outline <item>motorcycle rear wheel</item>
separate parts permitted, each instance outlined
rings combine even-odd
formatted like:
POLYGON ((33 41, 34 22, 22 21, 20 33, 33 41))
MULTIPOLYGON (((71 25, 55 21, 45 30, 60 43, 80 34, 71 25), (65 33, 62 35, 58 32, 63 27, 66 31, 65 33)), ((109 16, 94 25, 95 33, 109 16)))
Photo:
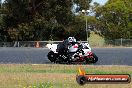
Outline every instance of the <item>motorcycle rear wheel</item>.
POLYGON ((56 54, 52 51, 50 51, 47 56, 50 61, 52 62, 56 62, 56 54))

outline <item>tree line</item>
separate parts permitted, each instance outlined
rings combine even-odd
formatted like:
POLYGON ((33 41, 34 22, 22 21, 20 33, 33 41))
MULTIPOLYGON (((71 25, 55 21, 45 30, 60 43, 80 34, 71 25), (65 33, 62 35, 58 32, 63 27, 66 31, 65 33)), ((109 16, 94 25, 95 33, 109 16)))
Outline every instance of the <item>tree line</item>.
MULTIPOLYGON (((0 11, 0 41, 34 41, 39 40, 37 41, 52 40, 62 40, 67 37, 70 36, 74 36, 78 39, 82 40, 86 40, 86 32, 85 28, 86 24, 86 18, 88 21, 88 26, 90 26, 90 30, 94 31, 98 34, 102 36, 106 39, 112 39, 125 38, 132 39, 132 9, 131 11, 132 5, 132 1, 130 0, 108 0, 108 2, 104 5, 103 6, 97 3, 95 3, 92 5, 90 4, 92 0, 6 0, 1 4, 0 11), (80 12, 82 9, 86 9, 84 10, 90 9, 92 13, 92 15, 85 15, 80 12)), ((89 37, 90 36, 90 32, 88 32, 89 37)))

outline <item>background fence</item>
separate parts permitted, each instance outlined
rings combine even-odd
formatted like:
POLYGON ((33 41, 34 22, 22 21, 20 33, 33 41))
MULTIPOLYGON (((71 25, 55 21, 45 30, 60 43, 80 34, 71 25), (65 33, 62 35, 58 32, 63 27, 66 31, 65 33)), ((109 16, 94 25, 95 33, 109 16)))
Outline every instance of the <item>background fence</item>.
MULTIPOLYGON (((46 44, 51 43, 59 43, 63 41, 17 41, 15 42, 0 42, 0 47, 44 47, 42 48, 46 47, 46 44)), ((90 46, 93 47, 114 47, 119 46, 128 47, 132 47, 132 39, 114 39, 116 40, 111 40, 101 41, 103 40, 99 41, 89 41, 90 46)), ((80 41, 83 42, 88 42, 86 41, 80 41)))
POLYGON ((132 39, 116 39, 114 40, 103 40, 93 41, 89 41, 90 46, 95 47, 115 47, 119 46, 128 47, 132 47, 132 39))

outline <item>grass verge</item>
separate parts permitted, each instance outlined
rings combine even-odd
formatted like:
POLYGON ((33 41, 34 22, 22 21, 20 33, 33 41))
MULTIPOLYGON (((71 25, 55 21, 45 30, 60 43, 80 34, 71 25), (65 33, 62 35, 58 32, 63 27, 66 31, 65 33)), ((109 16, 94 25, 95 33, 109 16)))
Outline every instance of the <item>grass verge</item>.
POLYGON ((78 73, 78 69, 80 66, 85 70, 87 74, 128 74, 132 75, 132 66, 104 66, 86 65, 67 65, 49 64, 41 64, 37 65, 33 64, 0 64, 0 88, 132 88, 132 83, 128 84, 87 84, 83 86, 78 85, 76 81, 76 76, 78 73))

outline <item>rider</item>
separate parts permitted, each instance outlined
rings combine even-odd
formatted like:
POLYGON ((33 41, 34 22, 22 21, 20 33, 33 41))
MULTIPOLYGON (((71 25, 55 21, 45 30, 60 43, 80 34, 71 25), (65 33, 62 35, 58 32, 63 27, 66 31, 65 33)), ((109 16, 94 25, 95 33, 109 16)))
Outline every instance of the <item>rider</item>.
POLYGON ((66 51, 68 50, 68 46, 73 44, 77 43, 76 39, 73 37, 69 37, 57 46, 58 53, 61 55, 62 54, 66 51))

